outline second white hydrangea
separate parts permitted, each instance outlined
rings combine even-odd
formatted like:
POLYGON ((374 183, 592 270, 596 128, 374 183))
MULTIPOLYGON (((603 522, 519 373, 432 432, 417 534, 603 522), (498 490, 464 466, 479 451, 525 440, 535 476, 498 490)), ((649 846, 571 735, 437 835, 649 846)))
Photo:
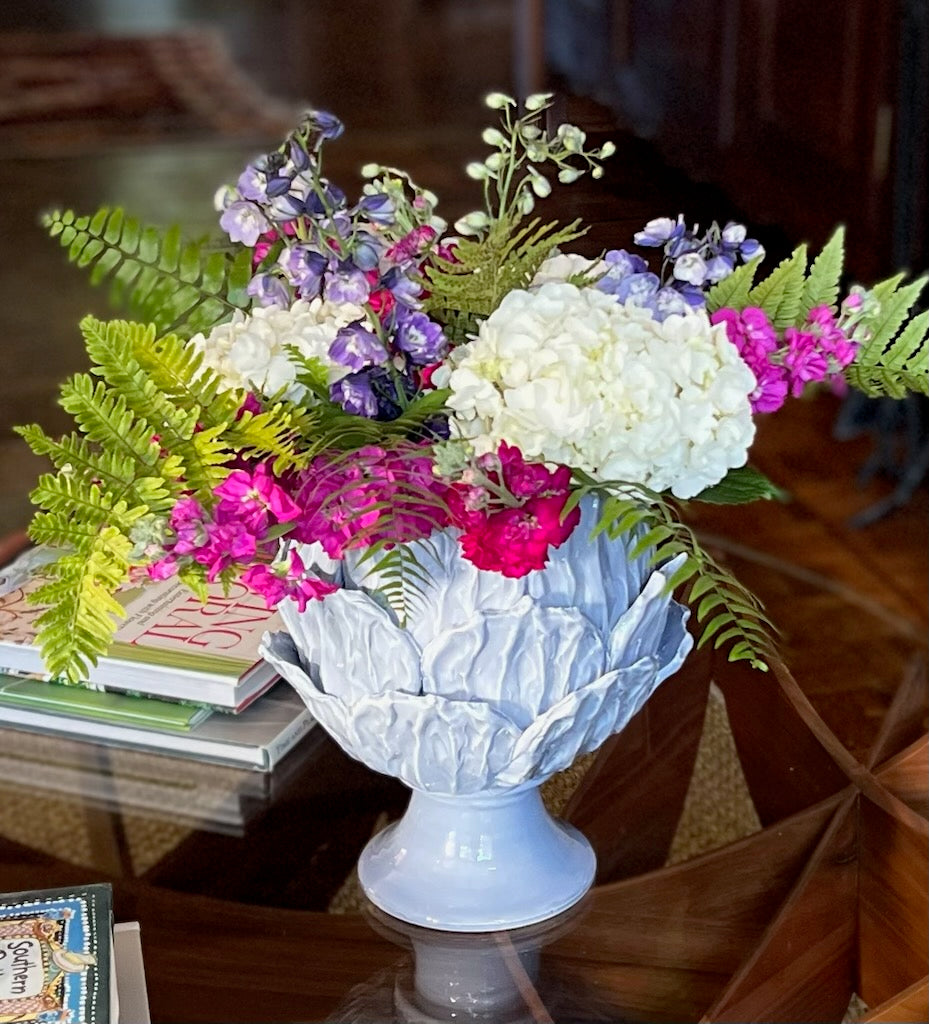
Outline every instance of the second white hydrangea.
POLYGON ((497 448, 501 440, 518 447, 526 457, 570 465, 604 481, 630 481, 686 499, 721 480, 730 469, 745 464, 754 433, 749 396, 756 385, 754 376, 728 339, 724 325, 712 325, 702 309, 656 321, 648 311, 593 289, 550 282, 533 291, 511 291, 483 324, 475 341, 456 349, 432 380, 451 389, 452 435, 469 439, 477 455, 497 448))
POLYGON ((293 346, 305 357, 319 359, 327 368, 331 384, 349 372, 348 368, 329 359, 329 348, 339 329, 351 323, 365 320, 365 311, 359 306, 346 303, 332 303, 318 298, 311 301, 297 300, 289 309, 272 306, 255 308, 247 315, 237 311, 231 321, 217 326, 205 337, 201 332, 190 339, 190 344, 202 353, 205 366, 217 372, 228 388, 255 390, 269 396, 283 392, 285 397, 298 401, 305 397, 305 389, 296 382, 297 367, 287 347, 293 346))

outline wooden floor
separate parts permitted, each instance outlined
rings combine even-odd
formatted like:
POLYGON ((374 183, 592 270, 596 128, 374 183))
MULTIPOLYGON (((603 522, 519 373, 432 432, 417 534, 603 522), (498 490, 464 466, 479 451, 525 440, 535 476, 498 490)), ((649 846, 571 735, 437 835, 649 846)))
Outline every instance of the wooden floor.
MULTIPOLYGON (((175 13, 184 6, 162 3, 112 5, 104 17, 98 5, 74 0, 63 17, 56 4, 2 5, 0 31, 168 32, 197 25, 219 32, 239 66, 262 90, 295 107, 310 102, 343 116, 349 131, 332 149, 326 171, 350 192, 357 188, 359 165, 373 159, 403 167, 442 197, 442 211, 451 221, 478 200, 462 165, 481 153, 480 130, 488 122, 480 99, 490 89, 515 90, 528 73, 516 60, 519 5, 502 0, 406 0, 254 5, 246 0, 215 0, 196 4, 196 20, 175 13)), ((861 489, 856 480, 873 447, 869 436, 841 442, 832 436, 840 402, 827 396, 795 405, 760 425, 755 461, 793 495, 790 504, 693 510, 693 522, 765 600, 784 633, 784 652, 799 681, 841 740, 857 752, 866 749, 908 660, 925 652, 927 625, 927 493, 923 486, 906 505, 868 527, 854 528, 851 519, 891 492, 893 481, 878 476, 861 489)), ((213 220, 211 198, 217 184, 234 179, 245 160, 277 140, 264 137, 181 141, 170 135, 134 145, 84 146, 73 135, 49 156, 0 155, 0 259, 0 306, 4 311, 3 372, 0 376, 0 533, 22 528, 29 516, 27 493, 41 467, 10 432, 13 424, 37 420, 51 430, 66 426, 54 403, 58 381, 84 364, 75 326, 81 314, 108 308, 35 225, 39 210, 58 203, 89 211, 104 203, 125 203, 145 221, 184 221, 195 233, 209 230, 213 220)), ((584 97, 562 97, 560 109, 593 134, 616 138, 618 150, 603 181, 566 190, 549 204, 552 217, 582 216, 594 225, 577 249, 589 253, 630 244, 632 233, 651 217, 681 212, 702 223, 737 215, 725 196, 668 168, 648 143, 625 134, 609 113, 584 97)), ((762 238, 774 256, 798 241, 767 232, 762 238)))

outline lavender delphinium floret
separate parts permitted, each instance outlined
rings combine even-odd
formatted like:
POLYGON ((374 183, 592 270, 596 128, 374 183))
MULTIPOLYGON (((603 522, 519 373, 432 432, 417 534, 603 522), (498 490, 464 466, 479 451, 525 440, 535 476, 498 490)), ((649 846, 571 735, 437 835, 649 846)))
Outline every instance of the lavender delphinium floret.
POLYGON ((335 268, 329 270, 324 279, 323 295, 326 300, 331 302, 361 305, 367 301, 371 290, 370 284, 363 272, 349 263, 343 261, 335 268))
POLYGON ((674 262, 672 271, 675 281, 700 287, 707 281, 707 266, 703 258, 697 252, 689 251, 679 256, 674 262))
MULTIPOLYGON (((659 281, 662 288, 678 291, 688 307, 699 307, 705 305, 706 291, 713 285, 725 279, 734 271, 739 260, 746 261, 764 253, 756 239, 749 239, 744 225, 729 221, 721 230, 715 221, 703 235, 699 233, 699 225, 689 229, 681 215, 676 221, 666 217, 653 219, 633 237, 638 245, 653 248, 662 248, 664 253, 659 281)), ((676 304, 666 297, 659 303, 644 302, 663 318, 676 304)), ((600 290, 613 291, 608 285, 600 290)))
POLYGON ((373 332, 367 329, 361 323, 354 323, 340 329, 329 348, 329 355, 334 361, 355 371, 361 370, 366 367, 383 363, 386 359, 388 354, 381 339, 373 332))
POLYGON ((372 389, 368 374, 364 372, 354 372, 348 374, 330 386, 330 397, 333 402, 339 405, 350 414, 372 419, 378 415, 378 402, 372 389))
POLYGON ((388 289, 393 295, 398 304, 411 309, 417 308, 422 290, 422 286, 420 282, 404 273, 398 266, 390 269, 381 277, 381 286, 388 289))
POLYGON ((299 243, 282 249, 277 262, 289 282, 299 293, 301 298, 310 299, 318 296, 322 287, 323 277, 329 266, 329 259, 306 243, 299 243))
POLYGON ((288 308, 291 302, 291 294, 282 280, 275 275, 268 273, 259 273, 254 276, 249 283, 246 290, 249 295, 255 298, 261 306, 279 306, 283 308, 288 308))
POLYGON ((659 289, 660 283, 658 277, 650 272, 631 274, 618 283, 615 289, 611 293, 615 295, 620 302, 630 301, 637 305, 648 306, 659 289))
POLYGON ((636 244, 645 247, 660 247, 672 239, 682 226, 680 220, 675 221, 670 218, 663 217, 650 220, 642 230, 634 234, 634 240, 636 244))
POLYGON ((439 324, 432 320, 424 313, 407 311, 400 314, 395 339, 396 347, 408 355, 412 363, 423 366, 437 362, 447 354, 448 342, 439 324))
POLYGON ((657 320, 663 322, 669 315, 681 315, 687 313, 692 305, 679 290, 671 287, 663 287, 656 292, 650 306, 657 320))
POLYGON ((271 228, 271 224, 259 206, 252 202, 243 200, 232 201, 224 210, 220 218, 220 224, 229 236, 231 241, 243 244, 250 248, 255 246, 260 236, 271 228))

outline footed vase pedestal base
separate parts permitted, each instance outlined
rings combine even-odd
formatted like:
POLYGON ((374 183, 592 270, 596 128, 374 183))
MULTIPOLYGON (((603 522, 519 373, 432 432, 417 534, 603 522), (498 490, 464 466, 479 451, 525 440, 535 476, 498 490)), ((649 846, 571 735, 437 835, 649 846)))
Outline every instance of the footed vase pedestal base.
POLYGON ((369 841, 359 861, 359 878, 366 895, 380 909, 401 920, 427 928, 457 932, 479 932, 516 928, 546 920, 569 908, 582 898, 593 882, 597 862, 591 845, 579 831, 550 817, 543 803, 536 783, 510 790, 490 791, 469 795, 438 795, 414 790, 404 817, 369 841))

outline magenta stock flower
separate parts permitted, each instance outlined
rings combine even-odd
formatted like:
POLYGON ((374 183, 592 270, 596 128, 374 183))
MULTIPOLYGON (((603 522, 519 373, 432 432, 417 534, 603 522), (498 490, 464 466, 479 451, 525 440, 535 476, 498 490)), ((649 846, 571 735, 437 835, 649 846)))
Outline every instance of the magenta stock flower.
POLYGON ((214 489, 214 494, 221 499, 216 508, 216 520, 238 519, 263 537, 267 531, 271 516, 279 523, 291 522, 300 515, 300 509, 289 495, 276 481, 267 463, 259 463, 251 472, 247 469, 238 469, 229 474, 223 482, 214 489))
POLYGON ((338 587, 316 576, 308 575, 303 561, 296 550, 291 550, 286 561, 275 562, 269 565, 261 564, 253 565, 241 577, 243 583, 252 591, 264 597, 267 608, 273 608, 286 598, 290 598, 296 602, 299 611, 303 612, 310 600, 320 600, 327 595, 336 591, 338 587))
POLYGON ((378 541, 386 542, 389 546, 425 537, 448 522, 444 501, 447 486, 434 476, 431 457, 422 449, 411 445, 391 451, 373 445, 360 449, 351 458, 318 456, 303 474, 297 497, 301 512, 291 536, 304 543, 319 542, 331 558, 341 559, 348 549, 366 547, 378 541))

